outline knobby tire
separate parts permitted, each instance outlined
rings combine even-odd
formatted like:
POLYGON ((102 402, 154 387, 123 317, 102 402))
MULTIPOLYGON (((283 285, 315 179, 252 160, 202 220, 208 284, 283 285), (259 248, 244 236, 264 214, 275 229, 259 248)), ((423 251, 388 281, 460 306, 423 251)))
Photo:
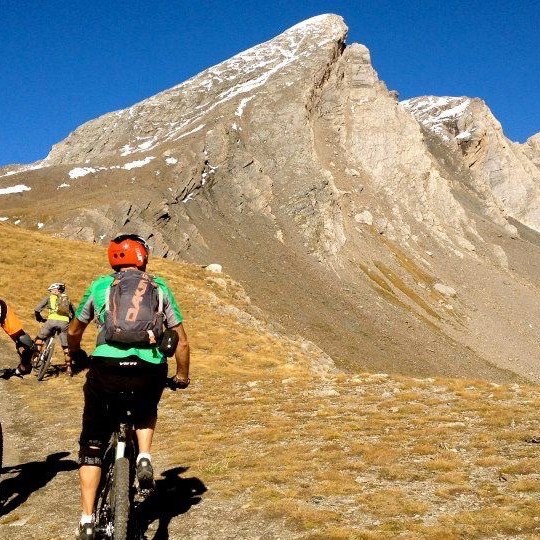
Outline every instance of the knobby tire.
POLYGON ((1 475, 3 464, 3 438, 2 425, 0 422, 0 477, 1 475))
POLYGON ((102 535, 97 537, 107 539, 112 538, 113 517, 112 519, 112 493, 113 477, 114 457, 110 446, 103 461, 102 476, 99 488, 95 514, 98 527, 102 535))
POLYGON ((130 466, 128 458, 123 457, 116 460, 114 465, 113 488, 112 498, 113 504, 113 517, 114 521, 113 540, 127 540, 128 536, 129 515, 130 507, 130 473, 129 468, 130 466))
POLYGON ((53 356, 54 348, 54 338, 49 338, 51 342, 47 342, 47 343, 43 350, 37 375, 37 380, 42 381, 46 373, 49 368, 53 356))

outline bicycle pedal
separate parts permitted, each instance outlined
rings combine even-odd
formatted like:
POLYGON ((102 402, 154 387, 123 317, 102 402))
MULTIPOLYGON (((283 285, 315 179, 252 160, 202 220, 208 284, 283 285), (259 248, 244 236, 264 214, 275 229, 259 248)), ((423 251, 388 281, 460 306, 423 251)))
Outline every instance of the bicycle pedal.
POLYGON ((155 494, 155 489, 137 489, 136 491, 135 498, 135 502, 141 502, 146 500, 151 497, 155 494))

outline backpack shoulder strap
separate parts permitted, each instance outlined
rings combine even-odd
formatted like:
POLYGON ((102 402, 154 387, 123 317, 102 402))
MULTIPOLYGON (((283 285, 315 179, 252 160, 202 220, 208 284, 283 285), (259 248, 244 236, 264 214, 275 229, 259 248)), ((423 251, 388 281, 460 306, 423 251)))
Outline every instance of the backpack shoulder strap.
POLYGON ((158 286, 157 285, 158 297, 158 313, 162 313, 163 311, 164 301, 164 297, 163 290, 158 286))
POLYGON ((118 283, 121 277, 118 273, 115 273, 110 276, 113 277, 113 281, 109 284, 105 290, 105 299, 104 312, 108 312, 110 308, 110 298, 112 287, 116 286, 118 283))
POLYGON ((158 313, 163 313, 164 305, 164 295, 163 291, 155 279, 154 275, 147 274, 149 280, 153 286, 157 291, 158 299, 158 313))

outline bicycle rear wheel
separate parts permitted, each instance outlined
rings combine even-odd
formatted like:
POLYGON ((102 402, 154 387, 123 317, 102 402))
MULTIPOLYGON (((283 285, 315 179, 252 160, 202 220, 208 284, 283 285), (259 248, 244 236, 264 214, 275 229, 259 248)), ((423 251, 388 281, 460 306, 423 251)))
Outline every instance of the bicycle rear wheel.
POLYGON ((125 456, 116 460, 114 466, 113 491, 112 495, 113 505, 113 520, 114 524, 113 535, 113 540, 127 540, 128 536, 129 515, 130 507, 130 481, 129 460, 125 456))
POLYGON ((50 366, 54 350, 54 337, 50 337, 47 341, 41 354, 37 376, 37 380, 42 381, 46 373, 50 366))
POLYGON ((0 424, 0 477, 1 475, 3 464, 3 435, 1 421, 0 424))

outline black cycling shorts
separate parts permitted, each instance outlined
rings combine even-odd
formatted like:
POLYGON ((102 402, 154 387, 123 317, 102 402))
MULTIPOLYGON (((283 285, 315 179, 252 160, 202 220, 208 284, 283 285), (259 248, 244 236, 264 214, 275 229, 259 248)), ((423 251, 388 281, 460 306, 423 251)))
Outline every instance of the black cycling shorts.
POLYGON ((79 442, 81 449, 96 446, 104 451, 112 433, 117 424, 119 403, 118 399, 119 393, 133 391, 134 423, 137 428, 149 427, 157 417, 157 407, 165 385, 167 374, 167 364, 152 364, 133 357, 123 359, 99 357, 92 357, 84 386, 84 408, 82 422, 82 428, 79 442))

